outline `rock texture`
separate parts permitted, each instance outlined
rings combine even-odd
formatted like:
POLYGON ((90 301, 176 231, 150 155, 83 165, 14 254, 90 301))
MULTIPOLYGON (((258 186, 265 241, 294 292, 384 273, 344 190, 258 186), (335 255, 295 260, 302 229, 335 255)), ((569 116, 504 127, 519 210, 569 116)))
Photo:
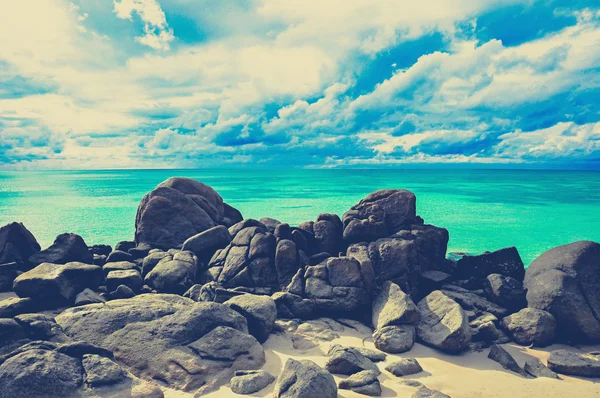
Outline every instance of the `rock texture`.
POLYGON ((274 300, 268 296, 261 296, 249 294, 245 294, 230 298, 224 303, 229 307, 243 315, 247 319, 249 333, 255 337, 261 343, 266 341, 274 326, 277 315, 277 309, 274 300))
POLYGON ((418 322, 420 316, 416 306, 409 296, 402 291, 399 286, 386 280, 383 284, 378 294, 373 301, 372 316, 373 327, 377 329, 392 325, 405 324, 413 324, 418 322))
POLYGON ((548 360, 548 368, 555 372, 568 375, 588 377, 600 377, 600 353, 577 353, 564 350, 555 350, 557 351, 552 351, 548 360))
POLYGON ((329 357, 325 366, 327 370, 331 373, 349 375, 365 370, 370 370, 375 372, 379 372, 377 366, 359 351, 357 349, 350 347, 335 346, 329 353, 329 357))
POLYGON ((29 259, 29 263, 34 266, 44 263, 65 264, 71 262, 80 262, 88 264, 92 264, 93 260, 93 256, 89 250, 85 242, 81 236, 71 233, 67 233, 58 235, 53 244, 49 247, 32 255, 29 259))
POLYGON ((236 371, 230 382, 232 391, 237 394, 248 395, 256 393, 275 381, 275 377, 269 373, 263 370, 243 370, 241 371, 236 371))
POLYGON ((298 361, 290 358, 286 362, 277 380, 273 394, 274 398, 313 398, 317 397, 324 398, 337 398, 337 387, 333 376, 313 362, 309 360, 304 360, 298 361))
POLYGON ((524 265, 516 248, 514 247, 510 247, 491 252, 486 252, 480 255, 471 256, 467 255, 458 260, 456 264, 455 275, 457 279, 467 279, 472 277, 478 279, 483 279, 492 274, 499 274, 511 277, 519 281, 523 281, 525 273, 524 265))
POLYGON ((502 367, 506 369, 519 374, 526 377, 525 371, 520 367, 516 361, 505 349, 498 345, 493 344, 490 349, 488 357, 494 361, 499 363, 502 367))
POLYGON ((534 345, 539 347, 543 347, 551 344, 554 340, 556 328, 556 319, 548 312, 531 308, 526 308, 516 313, 502 319, 502 327, 507 330, 511 338, 518 343, 522 345, 534 345))
POLYGON ((376 348, 386 353, 395 354, 406 352, 412 349, 415 341, 415 327, 411 325, 395 325, 391 326, 387 326, 380 329, 376 329, 373 334, 373 341, 376 348))
POLYGON ((40 246, 35 238, 27 228, 21 223, 13 222, 0 228, 0 264, 15 263, 15 268, 24 271, 30 270, 31 266, 29 258, 41 250, 40 246))
MULTIPOLYGON (((182 294, 190 288, 194 284, 197 273, 197 258, 192 252, 172 250, 164 256, 152 267, 152 269, 145 275, 144 282, 161 293, 171 293, 182 294)), ((156 252, 152 256, 158 256, 156 252)))
POLYGON ((339 382, 339 388, 342 389, 350 390, 359 394, 370 396, 381 396, 382 390, 380 383, 378 379, 379 371, 366 370, 354 374, 351 376, 339 382))
POLYGON ((421 366, 417 360, 412 358, 403 358, 387 365, 385 369, 391 373, 398 377, 406 376, 422 372, 423 370, 421 366))

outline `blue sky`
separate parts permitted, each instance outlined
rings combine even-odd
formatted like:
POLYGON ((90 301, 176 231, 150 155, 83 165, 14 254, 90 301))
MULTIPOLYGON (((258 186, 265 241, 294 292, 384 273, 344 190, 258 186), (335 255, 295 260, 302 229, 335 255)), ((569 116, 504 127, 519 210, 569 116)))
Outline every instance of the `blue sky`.
POLYGON ((423 0, 419 1, 389 0, 23 0, 4 5, 0 18, 0 169, 168 168, 217 167, 400 167, 405 165, 600 168, 600 7, 597 0, 423 0))

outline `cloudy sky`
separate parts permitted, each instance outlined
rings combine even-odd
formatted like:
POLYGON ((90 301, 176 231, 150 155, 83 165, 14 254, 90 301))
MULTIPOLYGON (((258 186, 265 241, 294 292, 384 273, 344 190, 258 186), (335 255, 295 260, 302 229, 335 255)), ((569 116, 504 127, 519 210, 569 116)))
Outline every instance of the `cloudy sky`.
POLYGON ((466 164, 475 166, 600 168, 600 4, 595 0, 64 0, 22 0, 5 3, 0 14, 0 169, 56 169, 194 167, 395 167, 407 164, 430 165, 466 164))

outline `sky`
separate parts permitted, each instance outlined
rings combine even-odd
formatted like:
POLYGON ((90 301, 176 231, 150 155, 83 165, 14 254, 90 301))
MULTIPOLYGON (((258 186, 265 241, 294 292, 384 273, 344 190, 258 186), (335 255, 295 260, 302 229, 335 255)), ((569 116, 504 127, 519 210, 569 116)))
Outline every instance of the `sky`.
POLYGON ((575 168, 600 169, 600 3, 596 0, 88 0, 21 0, 3 3, 0 15, 0 169, 85 169, 241 167, 306 167, 310 168, 430 166, 575 168))

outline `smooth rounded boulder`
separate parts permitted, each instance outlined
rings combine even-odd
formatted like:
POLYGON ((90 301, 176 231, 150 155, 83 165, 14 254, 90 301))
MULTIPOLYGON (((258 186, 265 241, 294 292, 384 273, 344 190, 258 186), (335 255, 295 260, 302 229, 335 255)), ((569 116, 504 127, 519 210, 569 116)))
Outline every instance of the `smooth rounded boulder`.
POLYGON ((526 273, 525 280, 528 306, 549 312, 555 317, 557 324, 557 333, 559 338, 564 341, 593 343, 600 342, 600 279, 600 244, 592 241, 581 241, 556 247, 542 254, 531 264, 526 273))
POLYGON ((255 337, 261 343, 266 341, 274 326, 277 315, 277 308, 274 300, 269 296, 263 296, 248 294, 244 294, 232 298, 224 303, 234 310, 243 315, 247 320, 249 333, 255 337))
POLYGON ((289 358, 286 362, 277 380, 273 394, 274 398, 337 398, 337 386, 333 377, 330 373, 320 367, 315 363, 309 360, 296 360, 289 358))
POLYGON ((40 246, 31 232, 21 223, 13 222, 0 228, 0 264, 12 263, 16 263, 16 267, 23 272, 31 268, 28 258, 35 254, 41 250, 40 246))
POLYGON ((526 308, 518 312, 510 315, 502 319, 502 326, 509 334, 513 340, 522 345, 533 345, 539 347, 543 347, 552 344, 555 336, 556 326, 556 321, 552 314, 541 310, 530 308, 526 308))

